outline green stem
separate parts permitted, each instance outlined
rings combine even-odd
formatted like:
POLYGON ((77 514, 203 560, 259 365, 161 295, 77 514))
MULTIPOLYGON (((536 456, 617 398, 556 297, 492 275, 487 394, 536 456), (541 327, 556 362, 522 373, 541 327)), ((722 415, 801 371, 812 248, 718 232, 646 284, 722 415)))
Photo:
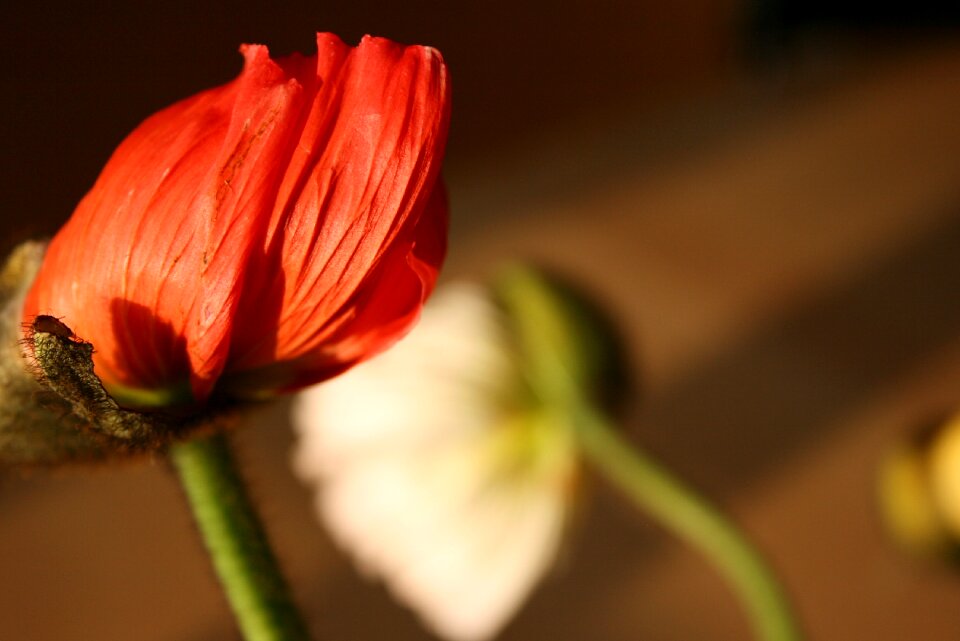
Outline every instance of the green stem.
POLYGON ((304 641, 308 639, 306 628, 293 603, 262 526, 246 493, 244 483, 237 470, 225 435, 217 435, 176 444, 170 448, 170 456, 214 566, 245 641, 304 641))
POLYGON ((737 527, 721 512, 650 457, 630 445, 609 425, 607 420, 590 410, 585 409, 579 412, 578 436, 587 455, 601 472, 642 508, 650 512, 664 525, 703 553, 728 580, 746 609, 757 638, 767 641, 799 641, 802 636, 790 610, 787 600, 774 576, 760 555, 737 527))
POLYGON ((761 641, 799 641, 802 636, 777 581, 761 557, 735 525, 718 510, 649 457, 627 444, 604 416, 597 413, 587 392, 596 383, 603 366, 604 353, 594 349, 603 335, 597 325, 586 322, 579 303, 540 272, 524 267, 515 267, 504 272, 496 291, 517 333, 532 393, 544 407, 554 408, 560 415, 574 417, 577 437, 585 453, 600 470, 642 508, 650 512, 669 529, 705 554, 728 580, 745 607, 757 636, 761 641))

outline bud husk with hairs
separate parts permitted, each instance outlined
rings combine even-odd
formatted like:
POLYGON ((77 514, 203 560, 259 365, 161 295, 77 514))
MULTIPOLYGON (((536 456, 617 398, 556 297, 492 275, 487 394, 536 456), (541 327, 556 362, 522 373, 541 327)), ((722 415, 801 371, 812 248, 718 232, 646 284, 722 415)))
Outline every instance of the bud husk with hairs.
POLYGON ((25 329, 21 321, 23 300, 43 260, 45 242, 25 242, 13 250, 0 273, 0 466, 50 466, 68 462, 97 461, 119 456, 162 450, 173 440, 200 430, 221 428, 228 419, 220 412, 181 416, 164 412, 162 407, 150 412, 123 409, 107 392, 96 375, 92 359, 94 346, 73 335, 69 327, 53 316, 36 316, 25 329))

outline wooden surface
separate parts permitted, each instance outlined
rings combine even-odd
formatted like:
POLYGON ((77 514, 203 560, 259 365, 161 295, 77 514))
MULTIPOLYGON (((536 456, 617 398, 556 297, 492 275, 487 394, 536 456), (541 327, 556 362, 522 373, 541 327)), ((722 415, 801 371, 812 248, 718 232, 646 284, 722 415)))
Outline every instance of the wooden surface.
MULTIPOLYGON (((942 41, 866 56, 797 88, 771 80, 727 84, 684 110, 660 113, 615 111, 519 144, 507 154, 454 159, 447 171, 455 215, 447 279, 483 276, 501 259, 534 258, 559 268, 590 288, 609 306, 627 337, 643 385, 626 421, 632 437, 725 504, 761 544, 780 571, 813 640, 948 641, 960 636, 960 576, 904 558, 882 537, 872 505, 877 458, 901 434, 933 414, 960 404, 960 43, 942 41)), ((236 639, 172 478, 162 463, 3 480, 0 491, 0 641, 236 639)), ((710 568, 598 483, 589 494, 561 565, 502 637, 506 640, 741 640, 749 637, 736 605, 710 568)), ((265 413, 241 438, 255 490, 298 594, 320 639, 429 639, 410 614, 393 604, 382 589, 360 580, 310 517, 308 496, 287 471, 290 440, 282 406, 265 413)))

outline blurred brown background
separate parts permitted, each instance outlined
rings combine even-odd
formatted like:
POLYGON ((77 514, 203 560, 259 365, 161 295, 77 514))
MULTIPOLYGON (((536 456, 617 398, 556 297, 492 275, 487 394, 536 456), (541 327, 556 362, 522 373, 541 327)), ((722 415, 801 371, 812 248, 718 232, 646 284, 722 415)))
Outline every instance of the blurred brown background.
MULTIPOLYGON (((632 436, 727 506, 767 551, 794 596, 812 640, 948 640, 960 635, 960 575, 906 559, 883 538, 873 508, 874 469, 882 452, 911 426, 960 404, 960 44, 956 11, 921 2, 893 4, 737 1, 509 3, 364 2, 327 6, 314 2, 259 3, 244 1, 200 3, 19 3, 6 9, 1 23, 0 203, 4 249, 27 236, 52 233, 90 185, 112 149, 142 118, 177 99, 232 77, 240 68, 239 42, 266 42, 275 53, 312 49, 314 30, 335 31, 351 42, 367 32, 440 47, 453 71, 455 105, 447 168, 454 216, 447 278, 483 276, 502 258, 531 257, 550 263, 596 291, 624 327, 643 385, 627 420, 632 436)), ((0 641, 228 640, 237 638, 173 479, 161 462, 3 478, 0 484, 0 641)), ((749 638, 738 607, 710 568, 598 483, 560 566, 503 635, 504 639, 651 641, 749 638)), ((281 406, 241 435, 248 470, 277 546, 318 638, 340 640, 431 638, 379 587, 362 581, 311 518, 308 496, 286 469, 292 438, 281 406)))

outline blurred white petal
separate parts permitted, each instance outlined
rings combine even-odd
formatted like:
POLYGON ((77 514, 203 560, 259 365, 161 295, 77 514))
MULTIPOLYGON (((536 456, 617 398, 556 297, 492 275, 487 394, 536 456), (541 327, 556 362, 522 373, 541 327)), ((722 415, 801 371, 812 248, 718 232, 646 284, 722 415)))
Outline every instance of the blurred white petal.
POLYGON ((456 641, 478 641, 492 637, 508 621, 555 558, 565 524, 576 463, 569 431, 553 423, 529 400, 501 314, 482 289, 463 286, 439 291, 425 310, 417 329, 390 351, 333 380, 302 393, 293 412, 300 439, 294 462, 298 474, 317 485, 317 509, 336 539, 369 575, 383 579, 397 598, 413 607, 436 633, 456 641))

